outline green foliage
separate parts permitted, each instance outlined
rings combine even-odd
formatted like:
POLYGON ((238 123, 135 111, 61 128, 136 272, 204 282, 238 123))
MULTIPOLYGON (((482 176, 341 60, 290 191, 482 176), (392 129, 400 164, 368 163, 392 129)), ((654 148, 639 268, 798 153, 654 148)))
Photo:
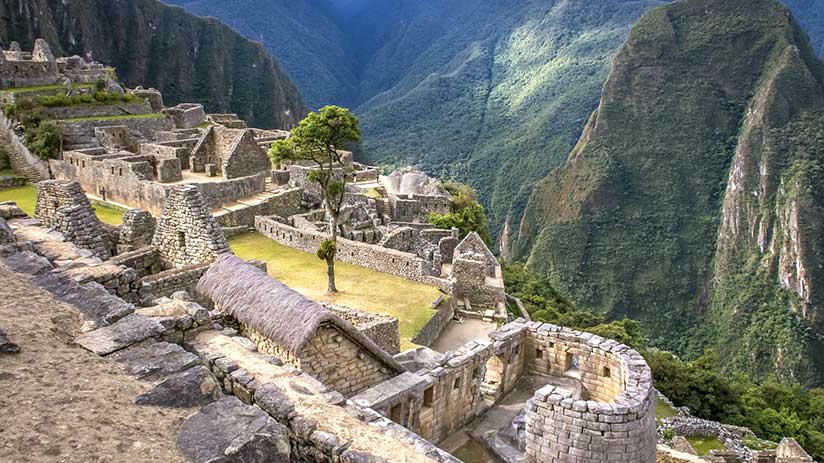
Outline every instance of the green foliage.
POLYGON ((84 93, 68 96, 64 94, 49 96, 43 96, 37 99, 37 104, 47 107, 64 107, 80 105, 88 105, 97 104, 106 105, 118 103, 139 103, 144 101, 144 100, 132 94, 128 93, 121 95, 115 92, 98 91, 94 93, 84 93))
POLYGON ((431 214, 428 219, 431 224, 440 229, 450 229, 454 227, 459 229, 461 238, 463 238, 471 232, 476 232, 487 244, 491 243, 488 225, 484 207, 478 202, 476 191, 467 185, 451 180, 444 183, 444 187, 452 196, 452 212, 445 214, 431 214))
POLYGON ((640 349, 645 345, 645 341, 639 330, 637 322, 627 319, 608 322, 603 315, 589 310, 579 309, 570 301, 558 293, 547 280, 528 270, 521 264, 503 265, 503 272, 507 293, 521 300, 534 321, 544 322, 587 331, 640 349))
POLYGON ((42 159, 55 159, 61 148, 63 135, 61 127, 57 123, 50 121, 44 121, 33 128, 27 127, 25 137, 26 144, 30 151, 38 156, 42 159))
POLYGON ((670 441, 675 437, 675 433, 674 430, 670 429, 666 429, 663 434, 664 439, 670 441))
POLYGON ((329 240, 324 240, 321 244, 317 251, 316 255, 320 260, 329 261, 334 260, 337 250, 337 246, 335 241, 329 240))
MULTIPOLYGON (((636 319, 652 345, 694 360, 708 347, 714 348, 727 375, 741 370, 760 379, 773 372, 785 379, 811 385, 824 384, 824 349, 815 332, 824 333, 820 302, 806 308, 808 320, 799 322, 800 306, 780 287, 779 262, 794 261, 793 250, 783 251, 781 243, 790 238, 778 223, 792 212, 782 205, 781 184, 786 192, 785 204, 795 203, 800 209, 800 240, 811 281, 823 281, 824 227, 821 220, 820 169, 824 156, 820 149, 824 123, 814 122, 824 106, 824 71, 778 1, 766 0, 682 0, 649 12, 637 23, 616 59, 612 76, 605 86, 600 105, 565 166, 556 170, 534 190, 510 251, 514 259, 527 259, 529 268, 547 277, 554 287, 583 305, 604 312, 609 319, 636 319), (726 189, 736 152, 741 153, 736 189, 726 189), (755 104, 763 106, 763 119, 751 113, 755 104), (653 76, 646 74, 647 65, 661 71, 653 76), (759 244, 759 226, 766 242, 759 244)), ((811 293, 824 294, 824 286, 812 282, 811 293)))
MULTIPOLYGON (((742 375, 730 375, 723 373, 717 356, 712 350, 693 362, 683 362, 670 353, 653 350, 645 350, 644 355, 653 372, 655 387, 672 400, 676 405, 689 407, 693 414, 700 417, 748 427, 759 437, 776 442, 785 437, 794 437, 818 461, 824 456, 824 389, 808 389, 796 384, 783 384, 771 379, 759 384, 752 382, 742 375)), ((757 440, 748 444, 755 448, 769 447, 768 443, 757 440)))

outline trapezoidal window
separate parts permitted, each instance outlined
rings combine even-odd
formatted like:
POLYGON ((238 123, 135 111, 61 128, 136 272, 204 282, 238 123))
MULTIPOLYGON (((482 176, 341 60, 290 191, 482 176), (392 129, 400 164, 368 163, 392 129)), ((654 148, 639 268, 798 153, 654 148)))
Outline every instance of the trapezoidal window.
POLYGON ((535 358, 538 359, 543 359, 544 353, 544 352, 542 349, 538 348, 536 350, 535 358))
POLYGON ((185 248, 186 246, 186 237, 184 232, 178 232, 177 235, 178 246, 181 248, 185 248))
POLYGON ((567 353, 565 363, 565 373, 573 374, 577 374, 579 370, 579 358, 577 354, 567 353))
POLYGON ((453 386, 453 390, 459 390, 461 387, 462 383, 462 379, 461 377, 457 377, 454 381, 453 386))
POLYGON ((430 387, 424 391, 423 406, 424 407, 431 407, 433 406, 434 398, 434 386, 430 387))
POLYGON ((603 367, 603 376, 607 378, 610 378, 611 376, 611 371, 609 367, 603 367))

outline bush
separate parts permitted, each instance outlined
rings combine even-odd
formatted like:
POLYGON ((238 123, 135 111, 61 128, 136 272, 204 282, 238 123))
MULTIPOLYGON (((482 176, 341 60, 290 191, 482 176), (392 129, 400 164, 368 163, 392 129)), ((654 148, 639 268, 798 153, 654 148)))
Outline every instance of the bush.
POLYGON ((474 231, 488 244, 491 242, 489 230, 484 208, 477 200, 476 191, 467 185, 453 181, 444 182, 445 189, 452 195, 452 212, 447 214, 431 214, 428 221, 438 228, 445 229, 458 228, 462 238, 474 231))
POLYGON ((61 127, 53 121, 45 121, 40 123, 35 127, 31 127, 27 128, 25 139, 27 146, 31 151, 42 159, 55 159, 61 148, 63 135, 61 127))

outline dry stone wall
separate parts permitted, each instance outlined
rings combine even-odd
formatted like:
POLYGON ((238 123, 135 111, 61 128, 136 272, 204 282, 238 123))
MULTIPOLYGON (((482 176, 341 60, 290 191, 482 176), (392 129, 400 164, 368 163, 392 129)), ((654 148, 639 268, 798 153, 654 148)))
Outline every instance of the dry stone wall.
POLYGON ((78 182, 72 182, 48 180, 37 183, 37 195, 35 213, 36 218, 48 226, 62 233, 67 241, 71 242, 80 247, 88 250, 101 259, 108 259, 111 255, 106 243, 106 234, 89 201, 78 182))
POLYGON ((179 291, 184 291, 193 293, 198 282, 208 269, 210 264, 207 263, 184 268, 167 270, 144 277, 141 281, 142 285, 139 292, 140 300, 145 304, 162 297, 168 297, 179 291))
MULTIPOLYGON (((436 277, 431 274, 432 270, 425 260, 420 258, 415 255, 379 246, 339 238, 336 258, 341 261, 379 271, 444 289, 451 289, 451 285, 447 280, 436 277)), ((255 220, 255 228, 263 235, 283 245, 306 252, 314 253, 326 238, 324 233, 307 230, 301 230, 279 222, 272 217, 257 216, 255 220)))
POLYGON ((351 323, 362 333, 374 341, 383 350, 392 355, 400 353, 399 322, 397 318, 389 316, 364 312, 347 307, 328 305, 325 307, 342 319, 351 323))
POLYGON ((220 227, 214 219, 197 188, 191 185, 185 185, 171 189, 164 203, 162 215, 157 221, 157 227, 152 243, 160 252, 162 259, 171 267, 179 268, 211 262, 219 253, 230 252, 228 244, 220 227))
POLYGON ((362 349, 342 332, 331 326, 322 326, 303 350, 300 357, 300 368, 319 380, 325 385, 338 392, 348 398, 374 385, 387 380, 395 376, 395 372, 384 366, 382 362, 375 358, 368 352, 362 349))
POLYGON ((528 324, 527 367, 532 372, 548 372, 581 380, 584 398, 574 398, 569 390, 551 386, 539 389, 528 403, 526 421, 526 454, 529 461, 556 463, 572 461, 586 463, 618 462, 653 463, 656 457, 655 398, 650 369, 641 355, 625 345, 593 335, 551 325, 532 322, 528 324))

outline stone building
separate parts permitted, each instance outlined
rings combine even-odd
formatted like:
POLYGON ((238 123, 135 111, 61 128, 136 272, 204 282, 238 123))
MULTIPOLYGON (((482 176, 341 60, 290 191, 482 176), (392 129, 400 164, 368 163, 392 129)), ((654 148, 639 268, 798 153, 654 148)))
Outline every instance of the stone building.
POLYGON ((191 185, 184 185, 170 190, 164 203, 162 215, 157 219, 156 231, 152 243, 158 250, 164 263, 170 267, 184 267, 213 261, 220 254, 230 252, 228 243, 219 224, 215 220, 197 188, 191 185))
POLYGON ((258 144, 251 129, 232 129, 217 125, 210 126, 193 151, 191 157, 192 170, 196 172, 206 172, 208 176, 222 175, 224 179, 232 179, 256 174, 262 172, 271 170, 272 166, 268 157, 258 144))
POLYGON ((396 361, 350 323, 342 319, 321 305, 307 299, 293 290, 268 276, 265 272, 228 253, 219 257, 199 282, 196 290, 198 295, 212 301, 217 308, 234 318, 239 324, 241 333, 253 341, 260 351, 274 356, 303 370, 346 397, 351 396, 400 374, 404 370, 396 361))
POLYGON ((393 221, 398 222, 427 223, 431 214, 446 214, 451 212, 451 195, 443 186, 441 182, 428 176, 424 173, 414 168, 406 168, 394 172, 382 180, 388 193, 393 221))
POLYGON ((454 250, 452 266, 453 295, 457 300, 462 302, 466 311, 495 316, 505 316, 506 310, 505 306, 506 298, 502 269, 497 259, 477 233, 471 232, 454 250), (492 311, 492 314, 486 314, 485 311, 492 311))
POLYGON ((46 42, 41 39, 37 39, 32 53, 25 57, 18 42, 12 42, 8 51, 4 50, 0 56, 0 88, 27 87, 49 85, 57 83, 59 76, 57 63, 46 42))

